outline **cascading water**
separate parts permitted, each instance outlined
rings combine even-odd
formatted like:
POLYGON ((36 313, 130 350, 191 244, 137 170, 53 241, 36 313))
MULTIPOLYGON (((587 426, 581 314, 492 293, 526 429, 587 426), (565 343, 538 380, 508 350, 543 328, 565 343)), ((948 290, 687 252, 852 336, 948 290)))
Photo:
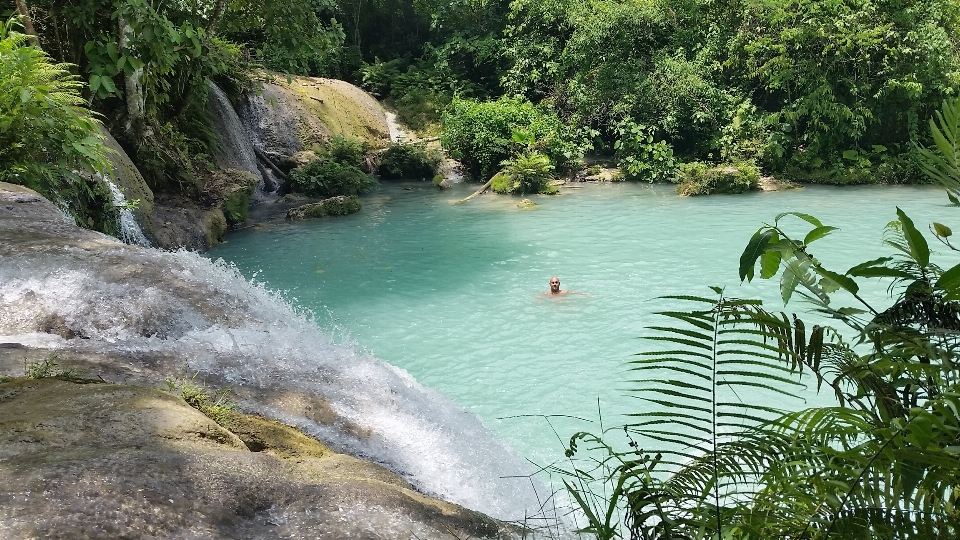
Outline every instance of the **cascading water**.
POLYGON ((309 314, 301 313, 276 294, 244 279, 235 269, 185 251, 169 253, 120 244, 111 238, 64 223, 52 205, 42 200, 48 208, 41 216, 0 219, 0 335, 2 340, 78 358, 96 358, 84 366, 94 374, 118 380, 151 384, 200 372, 198 377, 216 386, 231 385, 243 409, 282 420, 322 439, 337 449, 375 460, 398 472, 424 492, 503 519, 520 519, 537 513, 540 507, 528 466, 476 419, 441 394, 419 384, 406 372, 349 346, 338 345, 315 325, 309 314), (59 321, 57 333, 49 330, 49 320, 59 321))
POLYGON ((397 120, 397 114, 390 111, 385 111, 385 116, 389 131, 390 141, 395 143, 407 141, 408 137, 405 131, 400 126, 397 120))
POLYGON ((114 206, 118 209, 118 231, 120 240, 127 244, 131 244, 146 247, 151 247, 151 243, 145 236, 119 187, 106 177, 102 180, 107 183, 111 191, 114 206))
POLYGON ((257 189, 257 198, 262 198, 264 194, 275 190, 276 186, 271 176, 265 176, 261 172, 250 136, 233 107, 227 95, 212 81, 208 81, 209 98, 208 107, 211 114, 211 121, 217 137, 218 146, 213 152, 213 158, 217 165, 224 169, 232 168, 247 172, 258 178, 257 189), (270 185, 266 184, 265 179, 270 179, 270 185))

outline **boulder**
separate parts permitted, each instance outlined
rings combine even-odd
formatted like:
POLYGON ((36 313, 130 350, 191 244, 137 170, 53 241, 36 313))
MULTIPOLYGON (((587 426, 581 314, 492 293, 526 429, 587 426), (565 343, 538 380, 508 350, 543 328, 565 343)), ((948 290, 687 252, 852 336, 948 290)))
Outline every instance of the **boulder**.
POLYGON ((522 199, 517 205, 518 208, 523 209, 532 209, 539 206, 530 199, 522 199))
POLYGON ((154 207, 154 194, 135 165, 122 147, 110 133, 101 127, 101 133, 104 137, 104 144, 109 149, 107 155, 111 163, 112 169, 110 177, 121 191, 128 202, 136 202, 134 213, 135 218, 146 236, 152 238, 155 224, 152 218, 154 207))
POLYGON ((336 216, 352 214, 360 210, 362 205, 358 198, 345 196, 338 196, 329 198, 316 203, 307 204, 288 210, 286 217, 287 220, 301 220, 311 218, 318 218, 326 216, 336 216))
POLYGON ((259 92, 247 94, 238 106, 238 112, 255 146, 266 154, 273 156, 293 156, 299 152, 323 145, 334 135, 360 138, 376 149, 389 145, 389 130, 383 108, 374 98, 359 88, 347 82, 331 79, 280 75, 267 78, 259 92))

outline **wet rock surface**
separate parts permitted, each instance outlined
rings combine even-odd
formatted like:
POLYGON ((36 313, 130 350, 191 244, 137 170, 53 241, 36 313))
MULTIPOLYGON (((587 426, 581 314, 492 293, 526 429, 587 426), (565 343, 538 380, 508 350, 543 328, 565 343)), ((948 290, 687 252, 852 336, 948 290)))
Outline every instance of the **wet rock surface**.
POLYGON ((359 199, 355 197, 339 196, 324 199, 316 203, 305 204, 289 210, 286 215, 286 219, 292 221, 314 218, 319 218, 327 216, 339 216, 351 214, 359 211, 362 205, 359 199))
MULTIPOLYGON (((0 185, 0 377, 23 377, 29 365, 56 357, 56 362, 90 379, 106 383, 159 387, 170 378, 194 378, 214 388, 231 387, 240 410, 292 425, 335 451, 363 458, 394 471, 419 492, 505 519, 521 519, 537 500, 521 461, 476 419, 438 393, 417 383, 409 374, 352 347, 339 344, 278 295, 244 279, 236 270, 185 251, 167 252, 122 243, 109 236, 76 227, 49 201, 20 186, 0 185)), ((76 518, 77 528, 62 534, 29 533, 25 507, 13 506, 26 493, 36 494, 45 475, 22 468, 15 471, 0 457, 0 474, 17 474, 0 480, 0 509, 20 508, 17 514, 1 514, 0 538, 84 537, 83 521, 95 515, 119 528, 125 523, 123 515, 73 508, 66 489, 51 499, 76 518)), ((99 472, 81 480, 90 494, 137 493, 139 480, 107 475, 108 471, 149 469, 150 458, 141 453, 124 462, 129 450, 117 450, 109 460, 70 466, 99 472)), ((288 514, 302 517, 320 502, 303 499, 288 503, 269 497, 262 507, 222 503, 256 528, 272 518, 264 508, 289 504, 288 514)), ((156 534, 143 522, 139 536, 168 538, 219 537, 157 529, 156 534)), ((198 525, 228 538, 213 522, 198 525)), ((357 502, 362 498, 352 483, 344 486, 357 502)), ((0 422, 9 417, 5 402, 0 403, 0 422)), ((49 440, 65 440, 82 434, 59 434, 49 440)), ((249 496, 271 492, 268 482, 249 496)), ((175 484, 191 499, 190 484, 175 484)), ((189 471, 198 470, 197 460, 189 461, 189 471)), ((187 521, 201 518, 200 514, 184 514, 187 521)), ((93 537, 112 537, 93 528, 93 537)), ((241 483, 246 472, 230 479, 241 483)), ((82 477, 70 478, 74 489, 82 477)), ((4 445, 6 453, 21 451, 4 445)))
POLYGON ((195 538, 222 539, 299 538, 428 538, 507 537, 501 524, 483 515, 415 493, 402 479, 375 465, 329 451, 314 440, 282 424, 240 414, 221 426, 185 403, 179 396, 153 388, 44 379, 16 379, 0 382, 0 537, 7 539, 32 538, 195 538))

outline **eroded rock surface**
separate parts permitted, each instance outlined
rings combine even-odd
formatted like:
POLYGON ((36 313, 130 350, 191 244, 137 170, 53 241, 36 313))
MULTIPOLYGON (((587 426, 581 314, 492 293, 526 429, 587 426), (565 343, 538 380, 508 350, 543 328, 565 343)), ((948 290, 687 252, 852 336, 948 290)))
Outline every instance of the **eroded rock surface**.
POLYGON ((153 388, 44 379, 15 379, 0 383, 0 537, 10 540, 32 538, 185 538, 226 539, 425 538, 506 537, 508 532, 497 522, 481 514, 416 494, 404 480, 380 467, 330 451, 318 442, 282 424, 240 414, 227 422, 239 435, 207 418, 176 395, 153 388))

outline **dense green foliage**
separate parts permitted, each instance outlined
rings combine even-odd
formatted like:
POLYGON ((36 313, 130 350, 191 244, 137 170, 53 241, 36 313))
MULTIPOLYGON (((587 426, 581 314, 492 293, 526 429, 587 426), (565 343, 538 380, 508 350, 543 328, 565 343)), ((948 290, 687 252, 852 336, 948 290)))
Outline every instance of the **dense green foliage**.
POLYGON ((341 0, 355 17, 347 26, 357 30, 353 42, 362 61, 355 80, 398 106, 402 119, 426 130, 455 96, 482 101, 507 96, 522 97, 553 110, 572 129, 601 151, 615 151, 628 178, 667 181, 680 162, 698 160, 717 163, 753 161, 766 171, 789 179, 834 183, 905 182, 921 180, 914 162, 914 144, 928 142, 922 127, 943 98, 956 94, 960 80, 958 5, 950 0, 863 0, 758 2, 738 0, 529 0, 441 3, 422 0, 379 3, 341 0), (390 13, 424 44, 418 49, 413 39, 398 39, 394 54, 376 34, 377 25, 390 13))
POLYGON ((432 179, 437 173, 443 157, 439 151, 429 149, 419 145, 405 144, 393 144, 377 156, 378 165, 377 172, 380 178, 387 179, 410 178, 432 179))
POLYGON ((376 188, 378 184, 375 178, 358 167, 328 158, 322 158, 297 168, 292 172, 290 189, 294 192, 316 197, 330 197, 343 195, 352 196, 368 192, 376 188))
POLYGON ((714 166, 701 162, 692 162, 682 166, 678 173, 678 179, 677 193, 681 195, 705 195, 722 193, 729 194, 743 193, 757 188, 760 176, 759 171, 755 165, 749 163, 729 164, 714 166))
POLYGON ((330 144, 324 151, 320 158, 297 168, 292 171, 289 189, 294 192, 316 197, 355 196, 376 189, 379 185, 376 178, 362 169, 365 162, 365 153, 367 149, 362 141, 336 136, 330 140, 330 144))
POLYGON ((526 101, 508 98, 490 102, 456 99, 443 117, 444 130, 441 141, 452 157, 461 161, 471 175, 479 179, 489 179, 497 170, 499 164, 527 147, 541 152, 562 168, 579 158, 579 148, 573 141, 572 134, 565 124, 547 108, 537 107, 526 101))
POLYGON ((14 20, 10 20, 0 30, 0 181, 25 185, 70 208, 81 223, 103 229, 112 229, 115 217, 109 192, 97 175, 107 172, 109 164, 95 118, 80 94, 82 83, 69 72, 70 65, 57 63, 37 47, 29 44, 28 36, 13 31, 14 20))
POLYGON ((502 170, 492 178, 491 187, 495 192, 502 193, 522 194, 533 193, 555 193, 558 189, 549 183, 554 179, 553 172, 553 167, 549 158, 545 155, 535 151, 527 151, 514 158, 501 162, 502 170))

